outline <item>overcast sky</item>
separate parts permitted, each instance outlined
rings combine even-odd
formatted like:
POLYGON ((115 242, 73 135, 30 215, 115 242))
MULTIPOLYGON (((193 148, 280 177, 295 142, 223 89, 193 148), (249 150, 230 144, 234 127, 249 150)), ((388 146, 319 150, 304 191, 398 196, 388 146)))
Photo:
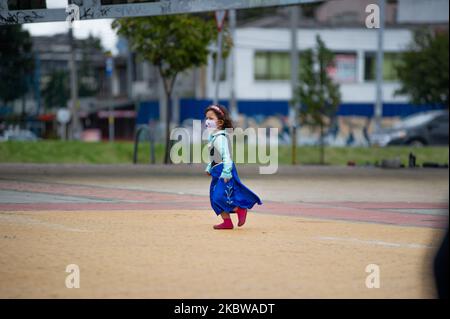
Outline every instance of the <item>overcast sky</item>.
MULTIPOLYGON (((111 27, 112 19, 100 19, 96 20, 78 21, 74 22, 74 36, 77 38, 87 38, 90 33, 95 36, 100 38, 104 48, 113 52, 113 54, 117 53, 116 43, 117 41, 117 35, 111 27)), ((39 23, 23 24, 24 28, 28 30, 33 35, 52 35, 58 33, 68 33, 68 22, 50 22, 48 23, 39 23)), ((65 8, 67 5, 67 0, 47 0, 47 8, 65 8)))

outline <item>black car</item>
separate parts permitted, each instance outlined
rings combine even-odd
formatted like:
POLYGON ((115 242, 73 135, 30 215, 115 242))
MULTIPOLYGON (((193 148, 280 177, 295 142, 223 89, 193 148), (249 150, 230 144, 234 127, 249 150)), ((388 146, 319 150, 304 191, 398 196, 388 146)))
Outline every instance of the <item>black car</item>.
POLYGON ((370 139, 372 144, 381 146, 394 145, 411 145, 415 146, 432 145, 449 145, 449 118, 448 111, 444 110, 440 110, 438 111, 433 111, 418 113, 406 117, 392 127, 383 129, 371 135, 370 139))

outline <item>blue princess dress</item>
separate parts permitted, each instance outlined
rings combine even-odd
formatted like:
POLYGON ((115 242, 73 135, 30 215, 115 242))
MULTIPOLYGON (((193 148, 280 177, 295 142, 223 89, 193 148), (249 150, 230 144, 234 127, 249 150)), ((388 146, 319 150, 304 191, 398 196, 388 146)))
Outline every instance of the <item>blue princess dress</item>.
POLYGON ((212 178, 210 186, 210 199, 211 205, 215 213, 219 215, 223 212, 232 213, 236 207, 250 209, 256 204, 261 205, 262 203, 259 197, 244 185, 239 178, 234 162, 232 161, 230 152, 231 146, 225 130, 219 130, 209 136, 209 141, 208 146, 210 158, 210 162, 205 170, 210 173, 212 178), (228 182, 224 182, 224 178, 229 178, 228 182))

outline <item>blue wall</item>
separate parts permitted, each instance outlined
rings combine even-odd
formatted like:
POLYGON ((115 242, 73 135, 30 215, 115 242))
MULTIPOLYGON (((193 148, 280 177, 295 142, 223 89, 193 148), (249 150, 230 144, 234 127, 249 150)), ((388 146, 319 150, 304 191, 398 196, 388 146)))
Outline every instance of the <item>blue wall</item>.
POLYGON ((150 119, 159 119, 160 114, 159 113, 159 102, 157 101, 148 101, 146 102, 141 102, 139 108, 136 121, 136 124, 146 124, 148 123, 150 119))
MULTIPOLYGON (((277 115, 287 116, 289 108, 288 101, 282 100, 272 100, 268 101, 252 100, 243 100, 238 102, 238 106, 239 112, 247 116, 253 116, 260 115, 264 116, 277 115)), ((415 105, 407 103, 383 103, 383 117, 391 117, 398 116, 403 117, 414 113, 443 108, 442 106, 424 105, 415 105)), ((204 119, 204 109, 213 102, 211 100, 180 99, 180 123, 189 118, 200 119, 204 119)), ((366 103, 344 103, 340 105, 337 114, 339 116, 361 116, 372 117, 374 114, 374 104, 366 103)), ((159 119, 159 105, 158 101, 150 101, 148 102, 142 102, 138 113, 137 124, 145 124, 151 119, 159 119)), ((228 108, 229 102, 224 100, 219 103, 228 108)))

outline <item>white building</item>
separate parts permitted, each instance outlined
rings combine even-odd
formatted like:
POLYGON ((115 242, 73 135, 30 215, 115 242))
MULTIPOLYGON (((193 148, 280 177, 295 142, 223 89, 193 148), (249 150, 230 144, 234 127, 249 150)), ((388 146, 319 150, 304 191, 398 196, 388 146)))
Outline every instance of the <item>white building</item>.
MULTIPOLYGON (((374 103, 376 94, 375 81, 375 72, 378 30, 366 28, 365 21, 368 14, 365 10, 366 6, 375 2, 371 0, 335 0, 325 1, 314 8, 311 14, 304 14, 300 16, 297 42, 299 51, 315 47, 317 34, 321 37, 327 48, 335 52, 335 68, 330 71, 340 85, 343 103, 374 103)), ((289 27, 289 7, 276 9, 273 14, 243 25, 238 24, 236 31, 235 50, 236 59, 234 68, 235 78, 235 90, 238 100, 291 100, 290 73, 290 65, 291 35, 289 27)), ((448 0, 402 0, 392 1, 386 0, 386 26, 384 36, 384 65, 383 102, 388 103, 408 103, 408 97, 393 94, 400 86, 393 66, 398 62, 399 54, 407 49, 413 38, 413 31, 423 25, 448 28, 448 0)), ((214 95, 213 62, 210 58, 207 70, 207 98, 212 99, 214 95)), ((220 84, 220 99, 228 99, 230 95, 230 80, 226 79, 220 84)))
POLYGON ((444 23, 448 23, 449 19, 449 0, 398 0, 398 12, 397 21, 400 23, 444 23))
MULTIPOLYGON (((236 32, 235 88, 238 99, 285 100, 291 99, 290 72, 290 30, 278 28, 271 29, 261 28, 238 28, 236 32)), ((320 36, 327 47, 336 54, 336 69, 331 71, 341 86, 342 102, 347 103, 373 102, 375 98, 375 55, 377 48, 377 33, 376 29, 356 28, 323 28, 319 29, 298 29, 298 50, 302 51, 314 47, 316 43, 316 35, 320 36)), ((407 96, 394 96, 394 91, 400 87, 393 73, 392 66, 401 51, 405 51, 412 39, 412 31, 407 28, 386 29, 384 38, 385 60, 385 69, 383 89, 384 102, 407 102, 407 96)), ((212 58, 208 66, 208 97, 212 98, 214 94, 213 67, 212 58)), ((220 86, 220 98, 228 99, 230 90, 230 82, 228 77, 220 86)))

